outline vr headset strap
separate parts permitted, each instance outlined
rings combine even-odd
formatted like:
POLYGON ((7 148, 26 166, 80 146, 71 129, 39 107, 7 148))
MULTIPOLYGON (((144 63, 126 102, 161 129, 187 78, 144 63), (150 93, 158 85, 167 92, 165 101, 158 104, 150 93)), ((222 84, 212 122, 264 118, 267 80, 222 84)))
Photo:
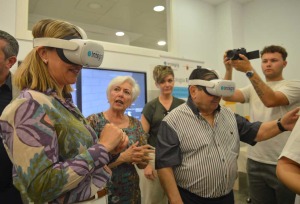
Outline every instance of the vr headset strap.
POLYGON ((189 80, 188 85, 198 85, 207 87, 212 88, 215 86, 213 82, 208 81, 204 80, 200 80, 194 79, 193 80, 189 80))
POLYGON ((69 40, 60 39, 56 38, 34 38, 33 41, 33 47, 43 46, 57 48, 65 49, 70 50, 74 50, 78 49, 79 45, 76 43, 69 40))
POLYGON ((76 29, 76 30, 80 35, 82 39, 87 39, 87 35, 84 30, 80 27, 78 26, 73 27, 76 29))

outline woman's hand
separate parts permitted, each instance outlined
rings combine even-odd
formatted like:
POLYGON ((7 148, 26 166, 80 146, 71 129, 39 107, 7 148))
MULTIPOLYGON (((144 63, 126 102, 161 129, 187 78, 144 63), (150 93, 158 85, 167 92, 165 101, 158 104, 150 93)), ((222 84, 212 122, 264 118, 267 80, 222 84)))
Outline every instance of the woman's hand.
POLYGON ((120 152, 127 146, 128 142, 128 138, 124 132, 119 128, 116 126, 112 124, 106 124, 101 132, 100 136, 99 137, 98 143, 103 145, 109 153, 116 154, 120 152))
POLYGON ((144 170, 144 175, 147 179, 151 180, 155 180, 157 176, 157 172, 156 171, 151 164, 148 164, 144 170))
POLYGON ((122 161, 129 163, 138 164, 145 164, 147 165, 149 160, 151 160, 151 156, 150 158, 148 154, 154 152, 154 150, 149 148, 152 146, 148 145, 138 146, 138 144, 139 142, 134 143, 136 144, 131 145, 128 149, 121 153, 120 158, 121 156, 122 161))
POLYGON ((129 163, 133 163, 137 160, 138 160, 137 156, 139 155, 135 154, 135 150, 134 149, 138 144, 140 142, 136 142, 136 143, 130 146, 130 147, 120 154, 120 159, 124 162, 129 163))
POLYGON ((143 169, 148 165, 149 161, 149 160, 153 160, 153 158, 149 156, 149 153, 153 153, 155 152, 154 148, 150 145, 142 145, 144 146, 136 147, 137 148, 139 152, 139 157, 140 155, 139 160, 141 161, 135 162, 137 164, 138 168, 143 169))

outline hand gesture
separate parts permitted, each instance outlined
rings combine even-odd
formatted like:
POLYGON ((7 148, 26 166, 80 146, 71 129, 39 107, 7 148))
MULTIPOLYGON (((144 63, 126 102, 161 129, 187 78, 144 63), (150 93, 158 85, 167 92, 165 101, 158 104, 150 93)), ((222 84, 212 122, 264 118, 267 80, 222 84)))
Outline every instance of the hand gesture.
POLYGON ((227 58, 227 54, 228 50, 224 53, 223 58, 223 62, 227 71, 232 71, 232 66, 230 62, 230 59, 227 58))
POLYGON ((238 71, 246 73, 248 71, 254 70, 253 69, 253 68, 250 62, 246 56, 245 55, 239 54, 239 57, 243 60, 230 60, 230 62, 229 62, 231 65, 232 66, 238 71))
POLYGON ((147 179, 151 180, 155 180, 157 176, 157 172, 156 171, 151 164, 148 164, 144 170, 144 175, 147 179))
POLYGON ((139 160, 137 154, 135 152, 135 146, 136 148, 139 142, 138 141, 132 145, 127 149, 123 152, 121 153, 120 158, 121 158, 123 162, 132 163, 133 163, 139 160))
POLYGON ((122 139, 121 141, 118 145, 111 153, 113 154, 117 154, 123 151, 127 146, 129 141, 128 137, 124 131, 123 133, 122 139))
POLYGON ((155 151, 152 146, 147 144, 147 145, 140 146, 135 148, 136 152, 136 153, 139 157, 140 162, 136 162, 134 163, 140 164, 145 166, 148 165, 150 159, 151 161, 153 158, 149 156, 149 153, 154 153, 155 151))
POLYGON ((121 151, 121 150, 125 144, 125 146, 127 145, 128 141, 128 138, 124 134, 122 130, 116 126, 112 124, 106 124, 101 132, 100 136, 99 137, 98 143, 103 145, 109 153, 116 153, 116 151, 121 151))
POLYGON ((294 109, 293 110, 288 112, 282 117, 281 122, 282 125, 286 130, 291 131, 292 131, 299 117, 299 112, 300 108, 299 107, 294 109))

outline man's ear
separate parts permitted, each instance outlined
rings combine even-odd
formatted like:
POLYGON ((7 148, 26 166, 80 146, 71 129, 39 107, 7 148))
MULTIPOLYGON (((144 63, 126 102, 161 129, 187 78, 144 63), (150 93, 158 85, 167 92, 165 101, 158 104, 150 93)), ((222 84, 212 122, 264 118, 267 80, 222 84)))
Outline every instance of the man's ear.
POLYGON ((9 68, 9 69, 16 63, 17 59, 17 57, 16 56, 12 56, 8 58, 7 68, 8 66, 9 68))
POLYGON ((283 68, 285 68, 287 64, 287 61, 284 61, 283 64, 283 68))
POLYGON ((189 87, 189 92, 192 99, 195 94, 197 89, 197 87, 193 85, 192 85, 190 86, 189 87))

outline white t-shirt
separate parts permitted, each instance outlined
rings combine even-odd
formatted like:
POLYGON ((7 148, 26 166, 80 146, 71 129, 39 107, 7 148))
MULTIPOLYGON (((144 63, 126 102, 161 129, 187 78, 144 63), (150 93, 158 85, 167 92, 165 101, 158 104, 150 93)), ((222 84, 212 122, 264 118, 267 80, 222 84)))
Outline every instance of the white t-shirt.
MULTIPOLYGON (((287 112, 299 106, 300 106, 300 81, 296 80, 291 81, 283 80, 282 81, 270 82, 265 83, 273 90, 282 92, 287 98, 289 102, 289 105, 270 108, 268 108, 264 105, 251 84, 248 86, 240 89, 244 96, 246 103, 249 103, 250 107, 250 121, 260 121, 264 122, 274 120, 280 118, 287 112)), ((259 142, 254 146, 250 146, 248 149, 248 158, 262 163, 275 165, 277 164, 277 160, 289 136, 290 132, 284 132, 279 135, 271 139, 265 141, 259 142)))
MULTIPOLYGON (((279 158, 280 158, 283 156, 288 158, 300 164, 300 125, 300 120, 298 120, 297 123, 294 128, 292 133, 289 138, 279 158)), ((296 197, 295 204, 300 204, 300 197, 298 194, 296 197)))

